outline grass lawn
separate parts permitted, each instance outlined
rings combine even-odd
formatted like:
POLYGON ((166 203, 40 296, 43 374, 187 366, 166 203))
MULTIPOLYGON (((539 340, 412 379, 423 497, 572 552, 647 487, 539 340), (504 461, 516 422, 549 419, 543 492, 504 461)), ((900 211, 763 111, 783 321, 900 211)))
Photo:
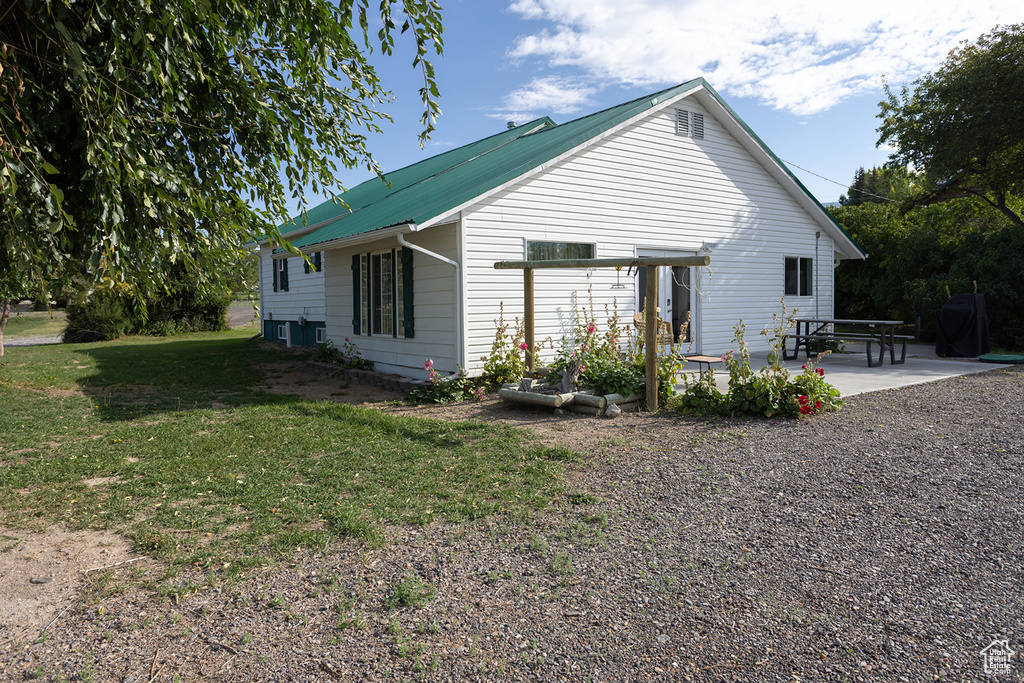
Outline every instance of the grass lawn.
POLYGON ((176 564, 193 563, 234 572, 269 561, 298 547, 323 546, 338 536, 354 536, 372 544, 382 542, 389 524, 421 524, 439 518, 457 521, 499 513, 527 516, 560 495, 563 464, 574 456, 567 450, 535 446, 526 431, 477 423, 446 423, 344 405, 313 402, 266 393, 255 386, 284 354, 246 341, 249 330, 158 338, 129 338, 115 342, 8 349, 0 377, 0 525, 113 529, 134 540, 138 548, 176 564))
POLYGON ((11 339, 19 337, 52 336, 58 336, 63 332, 66 325, 66 316, 63 310, 50 312, 41 311, 17 313, 12 311, 4 332, 5 339, 11 339))

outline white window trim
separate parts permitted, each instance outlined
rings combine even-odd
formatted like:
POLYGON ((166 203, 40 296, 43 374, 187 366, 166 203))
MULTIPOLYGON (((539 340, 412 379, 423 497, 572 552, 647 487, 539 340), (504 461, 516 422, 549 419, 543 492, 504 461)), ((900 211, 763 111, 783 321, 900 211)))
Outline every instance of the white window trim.
POLYGON ((813 276, 815 266, 813 257, 808 256, 784 255, 783 288, 783 296, 810 299, 815 296, 815 286, 813 276), (796 294, 791 294, 786 292, 785 272, 785 262, 789 259, 795 259, 797 262, 797 271, 796 294), (800 294, 800 286, 803 281, 802 274, 802 265, 804 261, 810 261, 810 267, 807 281, 811 292, 807 294, 800 294))
POLYGON ((554 240, 547 238, 523 238, 523 260, 529 260, 529 247, 530 243, 559 243, 585 245, 592 247, 593 251, 593 258, 598 258, 598 242, 567 240, 554 240))

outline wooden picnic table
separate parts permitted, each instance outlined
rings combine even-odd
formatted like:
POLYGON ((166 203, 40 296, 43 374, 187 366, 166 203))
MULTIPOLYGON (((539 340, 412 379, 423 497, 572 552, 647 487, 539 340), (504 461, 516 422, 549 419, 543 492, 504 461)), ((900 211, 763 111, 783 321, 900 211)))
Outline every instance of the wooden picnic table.
POLYGON ((783 341, 783 359, 788 360, 796 359, 802 347, 808 359, 818 356, 818 342, 839 341, 862 341, 866 343, 868 367, 883 365, 886 348, 892 365, 905 363, 906 345, 910 337, 895 335, 895 327, 904 323, 898 320, 874 320, 811 318, 797 318, 795 332, 785 337, 783 341), (846 327, 864 328, 862 332, 838 332, 835 328, 836 324, 846 327), (872 347, 874 343, 879 344, 880 349, 877 362, 873 362, 872 347), (895 352, 895 346, 898 340, 903 345, 898 361, 895 352), (793 352, 789 352, 788 341, 791 337, 794 342, 793 352))

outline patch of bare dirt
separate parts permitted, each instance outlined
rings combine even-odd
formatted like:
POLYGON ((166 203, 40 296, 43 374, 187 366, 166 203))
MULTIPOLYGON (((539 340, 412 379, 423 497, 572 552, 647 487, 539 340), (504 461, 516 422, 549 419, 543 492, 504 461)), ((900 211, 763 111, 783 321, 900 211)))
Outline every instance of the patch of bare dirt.
POLYGON ((584 450, 661 424, 666 418, 639 412, 626 413, 615 419, 586 415, 569 411, 554 411, 549 408, 510 403, 490 394, 482 400, 444 405, 429 404, 415 405, 404 402, 402 394, 363 384, 350 382, 339 376, 325 375, 306 364, 307 356, 297 354, 295 361, 272 365, 265 379, 265 390, 275 393, 300 396, 310 401, 329 401, 363 406, 397 414, 449 421, 477 420, 489 423, 496 422, 529 429, 535 432, 540 443, 550 446, 563 446, 576 450, 584 450))
POLYGON ((108 532, 51 530, 44 533, 5 529, 0 531, 0 633, 7 633, 14 637, 19 632, 42 629, 65 609, 75 604, 81 593, 86 572, 114 565, 137 556, 130 553, 131 546, 123 537, 108 532))

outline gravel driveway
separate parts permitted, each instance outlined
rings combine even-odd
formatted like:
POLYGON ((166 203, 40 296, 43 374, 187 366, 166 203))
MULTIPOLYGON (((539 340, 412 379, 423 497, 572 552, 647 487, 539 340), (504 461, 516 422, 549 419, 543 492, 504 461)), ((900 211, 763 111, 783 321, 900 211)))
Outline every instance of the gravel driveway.
POLYGON ((677 416, 650 416, 622 422, 620 431, 604 437, 569 472, 565 502, 538 518, 395 529, 389 544, 378 550, 349 545, 297 554, 234 585, 222 586, 199 571, 172 579, 161 594, 135 587, 144 569, 157 576, 156 563, 128 565, 94 586, 95 594, 62 616, 40 643, 29 637, 0 646, 0 678, 17 679, 29 673, 106 681, 295 680, 839 681, 1023 680, 1024 664, 1013 657, 1009 674, 987 676, 980 652, 998 638, 1024 653, 1024 548, 1021 525, 1024 496, 1024 372, 1018 367, 851 398, 840 412, 803 421, 731 420, 708 422, 677 416))

